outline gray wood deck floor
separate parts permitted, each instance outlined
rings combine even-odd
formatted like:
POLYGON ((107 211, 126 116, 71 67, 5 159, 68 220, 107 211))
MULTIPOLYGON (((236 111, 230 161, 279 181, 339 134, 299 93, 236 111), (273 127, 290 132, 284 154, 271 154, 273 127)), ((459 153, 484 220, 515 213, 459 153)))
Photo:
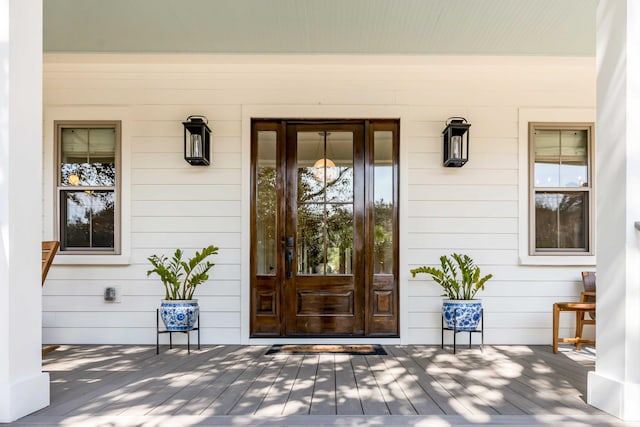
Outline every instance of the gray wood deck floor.
POLYGON ((44 358, 43 367, 51 376, 51 405, 18 421, 13 425, 100 425, 117 426, 148 425, 177 426, 200 425, 402 425, 456 426, 461 425, 590 425, 609 426, 626 425, 585 403, 587 372, 594 368, 594 356, 588 350, 580 352, 566 350, 554 355, 550 346, 485 346, 483 353, 478 348, 460 349, 454 356, 449 348, 441 349, 437 346, 385 346, 387 356, 356 356, 336 354, 296 355, 278 354, 266 355, 267 346, 215 345, 187 353, 185 348, 162 348, 159 356, 151 346, 64 346, 44 358))

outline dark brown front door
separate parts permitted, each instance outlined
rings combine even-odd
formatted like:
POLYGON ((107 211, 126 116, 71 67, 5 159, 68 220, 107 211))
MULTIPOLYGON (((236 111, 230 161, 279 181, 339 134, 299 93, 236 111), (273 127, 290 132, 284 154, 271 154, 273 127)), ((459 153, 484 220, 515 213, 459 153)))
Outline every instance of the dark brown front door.
POLYGON ((397 122, 372 123, 367 121, 322 122, 312 121, 265 121, 253 121, 252 144, 252 231, 251 336, 396 336, 398 332, 397 261, 397 122))
POLYGON ((287 126, 287 180, 288 188, 286 200, 285 243, 294 243, 294 247, 285 247, 285 258, 292 261, 286 265, 285 290, 285 335, 308 334, 332 334, 362 335, 364 331, 364 275, 363 242, 357 238, 364 232, 364 190, 362 185, 364 169, 364 130, 361 124, 333 124, 329 125, 293 124, 287 126))

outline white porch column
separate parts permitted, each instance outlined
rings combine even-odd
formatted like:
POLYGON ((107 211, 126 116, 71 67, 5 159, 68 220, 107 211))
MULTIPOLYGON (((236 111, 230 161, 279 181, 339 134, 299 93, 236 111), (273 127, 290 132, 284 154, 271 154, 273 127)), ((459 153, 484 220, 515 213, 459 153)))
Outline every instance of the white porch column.
POLYGON ((590 373, 588 380, 588 403, 625 420, 640 420, 640 285, 640 231, 634 228, 634 221, 640 221, 640 3, 636 0, 599 0, 597 15, 597 198, 597 323, 596 328, 597 350, 596 371, 590 373))
POLYGON ((49 376, 41 369, 41 284, 40 249, 42 216, 42 19, 42 0, 0 0, 0 422, 12 421, 49 404, 49 376))

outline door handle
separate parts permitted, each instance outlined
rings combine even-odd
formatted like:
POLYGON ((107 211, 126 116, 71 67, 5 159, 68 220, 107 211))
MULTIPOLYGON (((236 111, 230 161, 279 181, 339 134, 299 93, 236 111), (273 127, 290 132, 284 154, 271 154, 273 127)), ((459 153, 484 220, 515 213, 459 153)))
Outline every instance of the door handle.
POLYGON ((283 245, 285 249, 285 261, 286 267, 285 265, 286 270, 285 275, 287 279, 291 279, 293 276, 292 270, 293 268, 293 263, 294 253, 293 255, 294 242, 295 240, 293 236, 288 236, 283 239, 283 245))
POLYGON ((286 259, 286 278, 290 280, 293 276, 292 272, 293 256, 293 249, 291 248, 287 248, 285 257, 286 259))

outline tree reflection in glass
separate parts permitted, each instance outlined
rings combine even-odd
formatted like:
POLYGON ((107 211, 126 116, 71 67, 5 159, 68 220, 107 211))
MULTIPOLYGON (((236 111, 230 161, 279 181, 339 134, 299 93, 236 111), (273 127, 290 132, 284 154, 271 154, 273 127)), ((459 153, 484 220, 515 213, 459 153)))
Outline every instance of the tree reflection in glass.
POLYGON ((393 175, 393 133, 389 131, 376 131, 374 135, 374 234, 374 274, 392 274, 394 265, 393 258, 393 190, 394 186, 393 175))
POLYGON ((297 217, 298 239, 297 245, 298 261, 298 273, 323 275, 328 274, 351 274, 353 235, 353 199, 354 189, 353 166, 353 134, 349 132, 299 132, 298 136, 297 157, 298 168, 297 175, 297 192, 298 196, 297 217))
POLYGON ((62 191, 64 211, 64 220, 67 224, 64 228, 64 238, 67 247, 82 248, 112 248, 114 244, 114 193, 110 191, 62 191))
POLYGON ((351 204, 341 204, 339 205, 327 205, 326 217, 327 219, 327 259, 326 274, 352 274, 352 256, 353 242, 353 208, 351 204))
POLYGON ((537 192, 535 197, 536 215, 536 247, 546 249, 582 249, 587 247, 586 237, 587 209, 586 193, 537 192))
POLYGON ((255 208, 256 222, 255 238, 256 242, 256 274, 261 275, 275 275, 276 271, 277 244, 276 239, 276 197, 277 193, 276 156, 276 147, 277 133, 273 131, 260 131, 258 135, 257 152, 257 179, 255 208))
POLYGON ((64 128, 62 132, 62 138, 60 172, 60 186, 114 186, 116 179, 115 152, 115 132, 113 128, 101 129, 64 128))

